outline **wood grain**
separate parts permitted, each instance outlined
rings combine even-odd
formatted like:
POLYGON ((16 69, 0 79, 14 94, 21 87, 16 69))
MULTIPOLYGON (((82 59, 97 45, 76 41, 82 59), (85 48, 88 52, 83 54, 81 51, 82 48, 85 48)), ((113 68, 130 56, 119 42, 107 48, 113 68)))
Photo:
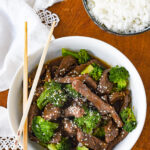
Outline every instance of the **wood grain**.
MULTIPOLYGON (((66 1, 59 3, 55 4, 53 7, 49 8, 49 10, 59 15, 61 21, 60 22, 58 26, 55 30, 53 35, 57 38, 65 36, 75 36, 73 35, 87 36, 99 39, 108 43, 112 45, 118 49, 128 57, 135 66, 139 72, 143 81, 146 90, 147 98, 147 116, 145 125, 142 133, 139 139, 135 145, 132 150, 149 150, 150 148, 150 128, 149 130, 150 122, 150 76, 150 31, 139 35, 131 36, 124 36, 126 37, 113 35, 104 31, 103 31, 97 27, 89 17, 86 12, 84 8, 81 0, 66 0, 66 1)), ((0 105, 5 106, 6 108, 7 92, 7 91, 0 93, 0 105)))
POLYGON ((8 90, 1 92, 0 93, 0 106, 7 107, 7 102, 8 90))
MULTIPOLYGON (((27 22, 25 22, 25 28, 24 43, 24 60, 23 75, 23 111, 25 111, 26 106, 28 98, 28 39, 27 35, 28 36, 27 32, 28 32, 27 26, 27 22)), ((24 125, 23 134, 23 149, 26 150, 28 149, 28 116, 27 118, 24 125)))

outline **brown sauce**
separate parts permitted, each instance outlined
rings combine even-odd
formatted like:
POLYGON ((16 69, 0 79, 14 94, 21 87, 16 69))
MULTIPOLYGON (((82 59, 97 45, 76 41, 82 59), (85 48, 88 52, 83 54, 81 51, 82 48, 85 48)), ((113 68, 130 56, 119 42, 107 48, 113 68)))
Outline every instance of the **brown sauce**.
MULTIPOLYGON (((50 66, 55 66, 53 65, 59 66, 59 63, 60 65, 62 58, 63 60, 63 56, 59 56, 59 57, 49 60, 44 64, 48 64, 50 66)), ((108 63, 101 59, 97 57, 92 55, 91 57, 98 60, 100 63, 102 67, 106 68, 110 68, 112 66, 108 64, 108 63)))
MULTIPOLYGON (((60 64, 63 58, 63 56, 58 56, 60 57, 57 57, 53 59, 46 61, 46 64, 45 62, 44 66, 47 65, 50 67, 50 70, 52 74, 52 77, 54 77, 54 73, 55 69, 58 69, 53 67, 56 66, 57 68, 60 64)), ((97 59, 100 63, 100 64, 102 67, 108 69, 106 68, 111 68, 111 65, 110 65, 106 62, 99 58, 95 56, 91 55, 92 58, 97 59)), ((32 79, 32 75, 34 78, 37 69, 37 65, 29 74, 29 75, 32 79)))
MULTIPOLYGON (((75 106, 80 106, 79 103, 80 101, 81 107, 83 103, 85 103, 92 108, 97 109, 96 104, 94 105, 91 101, 87 101, 86 97, 87 93, 84 94, 84 92, 89 92, 89 97, 91 94, 91 98, 92 100, 94 96, 95 97, 97 98, 93 100, 97 102, 102 101, 100 105, 98 103, 97 106, 99 105, 100 109, 102 104, 105 109, 107 106, 108 110, 110 109, 111 105, 108 100, 109 98, 108 99, 110 93, 105 93, 105 95, 96 95, 98 93, 97 88, 100 82, 96 82, 96 89, 92 88, 90 93, 90 87, 84 87, 78 91, 76 90, 78 92, 85 88, 82 93, 79 94, 83 95, 83 97, 76 100, 72 98, 69 98, 68 100, 61 109, 59 113, 57 114, 58 109, 56 110, 55 106, 52 110, 53 105, 46 105, 45 108, 44 107, 45 111, 44 114, 51 113, 51 111, 55 110, 55 115, 61 116, 55 120, 52 121, 55 122, 62 126, 64 124, 63 121, 66 121, 66 125, 67 124, 66 116, 64 116, 65 114, 63 111, 68 108, 68 107, 73 105, 72 101, 73 99, 76 104, 75 106), (106 99, 104 104, 103 100, 101 99, 105 96, 106 99), (110 107, 108 108, 107 105, 109 105, 110 107), (48 108, 46 111, 46 108, 48 108)), ((63 58, 63 56, 62 56, 49 60, 44 64, 35 94, 33 100, 34 98, 32 105, 30 109, 29 116, 33 116, 28 118, 29 119, 30 126, 33 118, 32 117, 40 115, 40 116, 45 115, 40 111, 39 111, 37 107, 36 102, 41 93, 43 92, 44 88, 44 84, 46 81, 45 79, 47 74, 46 74, 48 69, 49 71, 52 79, 56 82, 54 77, 56 77, 55 74, 56 71, 60 65, 63 58)), ((110 150, 119 142, 124 138, 125 138, 125 136, 120 139, 120 135, 118 136, 119 133, 117 131, 117 135, 115 136, 113 140, 112 139, 108 139, 109 141, 114 141, 114 143, 109 142, 109 144, 107 144, 103 138, 101 142, 100 140, 99 139, 95 137, 90 135, 89 137, 89 144, 96 144, 99 148, 99 143, 100 142, 102 143, 100 145, 103 145, 103 149, 106 149, 105 144, 109 147, 111 147, 110 150), (90 143, 92 141, 97 141, 96 143, 90 143), (117 136, 118 139, 116 141, 114 140, 117 136)), ((58 131, 62 131, 65 137, 66 136, 67 136, 71 139, 73 149, 75 147, 76 147, 79 142, 79 140, 77 144, 76 134, 73 130, 72 133, 69 133, 71 128, 74 128, 74 126, 71 126, 70 129, 65 131, 65 125, 63 129, 58 128, 58 131), (72 134, 73 136, 74 137, 70 137, 68 134, 72 134), (65 135, 67 131, 67 135, 65 135)), ((96 56, 91 56, 93 60, 94 59, 98 60, 98 64, 105 69, 111 68, 111 65, 110 65, 96 56)), ((37 67, 29 74, 29 92, 30 90, 33 82, 37 67)), ((106 116, 106 112, 105 110, 104 111, 100 111, 98 112, 102 113, 102 120, 104 121, 108 121, 112 120, 112 117, 107 114, 106 116)), ((123 131, 120 127, 115 125, 116 126, 111 125, 112 129, 112 131, 119 130, 123 131)), ((30 138, 31 140, 34 136, 36 142, 38 143, 37 139, 36 138, 33 133, 29 131, 30 138)), ((111 109, 111 112, 114 113, 115 111, 111 109)), ((89 150, 93 150, 93 145, 91 149, 90 147, 89 150)), ((85 134, 81 133, 82 137, 83 136, 85 134)), ((67 72, 65 76, 68 75, 67 72)), ((51 116, 46 116, 47 118, 51 116)), ((68 121, 68 126, 70 125, 68 121)), ((83 138, 81 141, 83 141, 84 137, 83 138)), ((79 88, 81 87, 83 86, 79 86, 79 88)), ((72 117, 69 121, 71 121, 72 117)), ((117 118, 115 119, 119 119, 121 118, 117 118)), ((78 77, 80 74, 79 72, 78 77)), ((121 108, 121 106, 118 107, 121 108)), ((74 109, 73 106, 72 109, 74 109)), ((77 66, 80 64, 76 65, 77 66)), ((126 135, 128 134, 127 132, 126 135)))

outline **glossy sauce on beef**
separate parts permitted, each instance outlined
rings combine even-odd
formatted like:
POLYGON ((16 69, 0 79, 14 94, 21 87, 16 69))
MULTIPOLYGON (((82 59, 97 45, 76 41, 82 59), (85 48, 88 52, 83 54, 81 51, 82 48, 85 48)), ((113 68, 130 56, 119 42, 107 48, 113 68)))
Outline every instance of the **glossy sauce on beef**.
MULTIPOLYGON (((29 135, 31 140, 38 141, 31 130, 31 125, 33 117, 37 115, 41 115, 45 120, 56 122, 60 124, 60 127, 50 143, 56 143, 60 141, 60 136, 64 135, 68 137, 72 140, 72 146, 77 146, 77 142, 87 145, 89 148, 89 150, 110 150, 128 134, 121 129, 123 124, 119 117, 118 113, 122 106, 127 107, 130 102, 129 93, 126 97, 126 101, 123 103, 124 95, 116 93, 116 99, 112 99, 114 95, 111 95, 111 89, 104 91, 107 87, 112 88, 108 83, 109 81, 106 82, 105 76, 107 76, 105 73, 111 66, 97 57, 93 56, 91 62, 89 61, 87 64, 79 65, 70 57, 69 60, 72 61, 70 66, 65 60, 63 65, 61 64, 64 57, 61 56, 46 62, 43 68, 34 97, 33 102, 30 109, 29 116, 29 135), (44 83, 54 79, 56 82, 63 83, 71 83, 74 89, 78 92, 84 96, 84 98, 74 100, 70 99, 62 108, 54 107, 50 103, 46 105, 42 112, 35 106, 37 100, 43 91, 44 89, 44 83), (86 102, 90 107, 98 110, 102 116, 102 121, 109 123, 103 126, 106 134, 104 139, 100 139, 94 136, 83 133, 69 118, 75 117, 76 118, 82 117, 85 113, 83 108, 82 110, 82 105, 86 102), (81 66, 82 70, 88 65, 93 62, 98 63, 101 67, 105 69, 105 70, 99 82, 99 83, 94 81, 90 77, 86 75, 80 76, 81 69, 79 67, 81 66), (118 99, 122 102, 120 107, 119 104, 115 103, 118 99), (102 89, 101 87, 104 81, 107 85, 102 89), (64 70, 63 66, 68 67, 64 70), (74 71, 70 71, 75 69, 75 73, 74 71), (118 95, 121 97, 117 97, 118 95)), ((29 76, 29 93, 32 86, 33 80, 35 75, 36 69, 34 69, 29 76)))

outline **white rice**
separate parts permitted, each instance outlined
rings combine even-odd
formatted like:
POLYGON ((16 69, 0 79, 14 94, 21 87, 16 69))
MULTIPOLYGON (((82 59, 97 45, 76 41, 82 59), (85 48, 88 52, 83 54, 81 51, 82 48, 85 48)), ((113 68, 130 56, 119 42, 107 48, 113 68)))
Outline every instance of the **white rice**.
POLYGON ((129 32, 133 33, 138 32, 143 30, 150 25, 150 0, 87 0, 91 15, 95 17, 97 21, 106 26, 109 30, 114 31, 120 33, 129 33, 129 32))

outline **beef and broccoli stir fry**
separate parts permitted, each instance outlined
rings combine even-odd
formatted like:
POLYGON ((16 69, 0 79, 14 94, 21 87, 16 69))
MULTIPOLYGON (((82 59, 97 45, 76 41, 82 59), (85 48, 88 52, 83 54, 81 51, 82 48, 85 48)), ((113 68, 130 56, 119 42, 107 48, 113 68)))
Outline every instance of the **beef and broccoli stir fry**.
MULTIPOLYGON (((125 68, 120 66, 110 67, 100 60, 88 54, 86 50, 82 49, 78 52, 73 52, 64 48, 62 50, 62 57, 57 58, 45 64, 42 71, 29 113, 28 119, 29 131, 29 136, 31 140, 38 143, 49 150, 112 150, 114 146, 124 139, 132 130, 136 128, 137 122, 131 107, 131 100, 130 91, 128 88, 127 90, 129 74, 125 68)), ((28 91, 31 89, 36 69, 30 74, 28 91)))

